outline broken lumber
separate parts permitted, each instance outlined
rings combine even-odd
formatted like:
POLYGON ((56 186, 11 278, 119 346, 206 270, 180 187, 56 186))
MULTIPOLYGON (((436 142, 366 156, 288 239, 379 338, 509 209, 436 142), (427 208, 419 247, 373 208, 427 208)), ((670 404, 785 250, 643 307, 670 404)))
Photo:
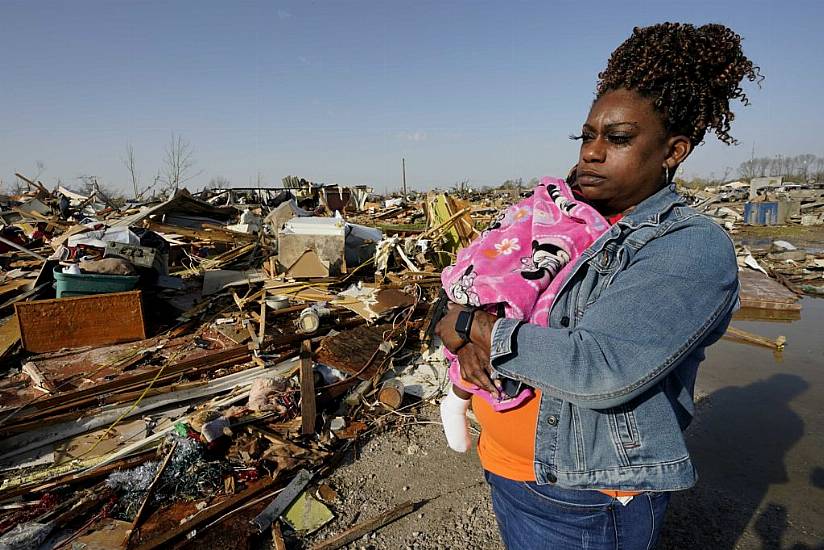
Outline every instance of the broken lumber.
POLYGON ((272 534, 274 550, 286 550, 286 547, 282 532, 279 523, 273 522, 271 530, 272 534))
POLYGON ((302 435, 308 435, 314 433, 315 428, 316 405, 313 366, 311 355, 311 340, 304 340, 301 345, 300 362, 301 409, 302 425, 302 435))
POLYGON ((41 261, 45 261, 46 259, 45 257, 28 249, 12 241, 6 239, 0 236, 0 242, 27 254, 41 261))
POLYGON ((779 336, 774 340, 730 326, 729 325, 724 336, 733 339, 740 340, 747 343, 758 345, 779 351, 783 351, 786 341, 786 336, 779 336))
POLYGON ((373 518, 364 521, 351 527, 335 536, 312 547, 312 550, 335 550, 352 542, 363 536, 372 532, 414 511, 416 507, 416 503, 408 501, 400 505, 373 518))
POLYGON ((47 379, 34 363, 28 362, 22 366, 22 372, 28 376, 33 381, 34 388, 50 394, 55 393, 56 389, 53 383, 47 379))

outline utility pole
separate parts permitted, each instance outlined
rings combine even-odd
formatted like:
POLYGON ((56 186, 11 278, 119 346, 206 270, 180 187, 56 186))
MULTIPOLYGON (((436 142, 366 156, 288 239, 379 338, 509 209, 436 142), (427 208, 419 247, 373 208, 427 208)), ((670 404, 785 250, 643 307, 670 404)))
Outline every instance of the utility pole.
POLYGON ((406 182, 405 167, 405 158, 402 158, 402 163, 403 193, 404 198, 406 198, 407 194, 406 182))

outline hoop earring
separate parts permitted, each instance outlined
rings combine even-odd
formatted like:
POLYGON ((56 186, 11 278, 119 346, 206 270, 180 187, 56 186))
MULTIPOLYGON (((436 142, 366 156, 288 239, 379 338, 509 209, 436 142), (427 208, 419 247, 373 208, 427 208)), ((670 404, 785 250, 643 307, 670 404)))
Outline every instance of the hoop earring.
POLYGON ((667 164, 664 165, 665 169, 665 184, 669 185, 668 184, 670 183, 670 179, 669 168, 667 164))

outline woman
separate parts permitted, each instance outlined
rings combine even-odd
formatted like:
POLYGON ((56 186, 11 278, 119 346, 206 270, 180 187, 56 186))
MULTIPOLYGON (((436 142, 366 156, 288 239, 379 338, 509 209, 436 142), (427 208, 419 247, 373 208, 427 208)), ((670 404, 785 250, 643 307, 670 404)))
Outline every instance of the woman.
POLYGON ((457 351, 462 379, 495 394, 498 375, 536 387, 536 398, 517 409, 500 413, 484 409, 477 399, 472 402, 483 428, 479 448, 503 540, 509 549, 546 548, 651 548, 656 544, 671 492, 691 487, 698 479, 682 435, 692 417, 694 381, 705 349, 724 333, 738 298, 737 268, 733 244, 727 234, 708 218, 687 207, 671 185, 673 174, 710 130, 730 145, 731 100, 748 101, 739 86, 743 79, 759 80, 759 70, 742 54, 740 36, 722 25, 661 24, 634 30, 632 36, 614 51, 604 72, 600 73, 596 97, 582 130, 580 155, 574 172, 578 195, 615 224, 576 261, 550 310, 547 327, 494 317, 480 310, 470 317, 469 344, 455 329, 461 308, 453 305, 436 329, 448 349, 457 351))

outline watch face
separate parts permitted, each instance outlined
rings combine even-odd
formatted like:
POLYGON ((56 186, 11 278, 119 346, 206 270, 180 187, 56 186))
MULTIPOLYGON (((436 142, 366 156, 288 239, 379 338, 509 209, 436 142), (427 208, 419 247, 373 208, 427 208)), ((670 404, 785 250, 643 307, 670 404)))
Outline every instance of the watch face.
POLYGON ((467 340, 469 335, 472 319, 472 314, 468 311, 463 311, 459 312, 456 322, 455 331, 465 340, 467 340))

